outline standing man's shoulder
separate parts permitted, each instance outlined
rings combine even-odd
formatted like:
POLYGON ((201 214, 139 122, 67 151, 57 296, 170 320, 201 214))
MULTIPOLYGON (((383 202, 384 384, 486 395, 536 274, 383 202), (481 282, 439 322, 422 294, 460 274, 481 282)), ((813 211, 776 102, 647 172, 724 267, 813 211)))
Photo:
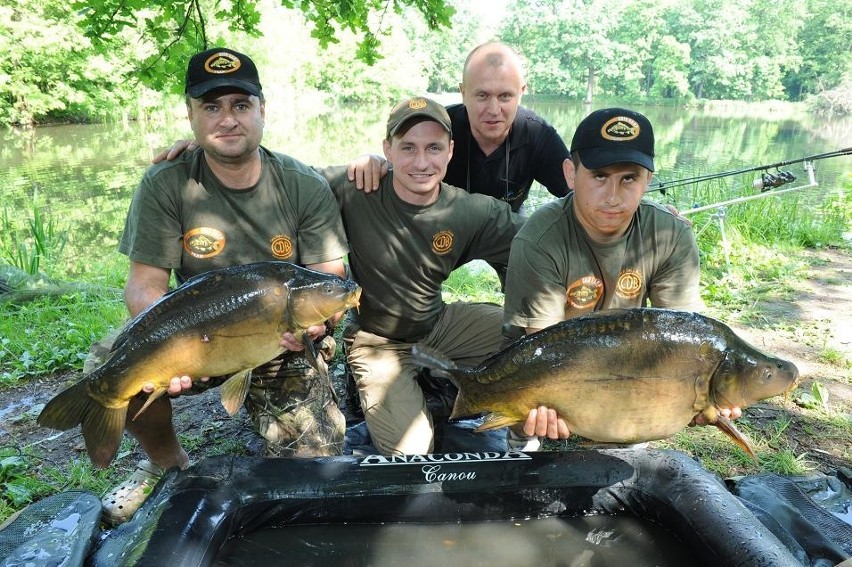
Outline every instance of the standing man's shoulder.
POLYGON ((530 109, 520 106, 513 123, 513 134, 516 143, 529 142, 537 146, 548 145, 547 149, 558 153, 561 174, 561 160, 569 157, 569 153, 561 137, 554 127, 543 118, 530 109))

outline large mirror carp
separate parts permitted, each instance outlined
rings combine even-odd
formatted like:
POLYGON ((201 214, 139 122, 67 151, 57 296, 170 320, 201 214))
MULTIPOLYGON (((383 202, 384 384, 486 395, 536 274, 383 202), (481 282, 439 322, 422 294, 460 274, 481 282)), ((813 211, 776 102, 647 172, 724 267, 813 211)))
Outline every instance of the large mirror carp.
POLYGON ((359 304, 361 289, 354 281, 301 267, 288 262, 268 261, 214 270, 189 279, 181 286, 165 295, 136 316, 118 336, 106 361, 78 382, 51 399, 38 417, 39 425, 66 431, 81 423, 87 452, 95 466, 106 467, 115 456, 123 433, 129 400, 141 392, 144 383, 151 382, 156 386, 140 412, 165 392, 172 377, 187 375, 194 379, 217 376, 233 376, 221 386, 222 404, 231 415, 238 410, 247 394, 252 369, 275 358, 286 350, 279 345, 282 333, 291 332, 310 348, 314 347, 305 331, 309 326, 321 324, 334 314, 359 304))
POLYGON ((733 438, 754 460, 752 445, 719 410, 736 406, 744 408, 760 400, 784 393, 796 385, 799 372, 793 363, 764 353, 740 338, 724 323, 697 313, 651 308, 637 308, 602 311, 569 319, 515 341, 474 368, 457 368, 451 361, 422 345, 414 345, 415 362, 453 381, 460 390, 450 419, 485 413, 489 414, 481 430, 507 426, 525 421, 530 410, 544 405, 556 410, 572 432, 593 441, 608 443, 634 443, 665 438, 688 426, 698 414, 733 438))

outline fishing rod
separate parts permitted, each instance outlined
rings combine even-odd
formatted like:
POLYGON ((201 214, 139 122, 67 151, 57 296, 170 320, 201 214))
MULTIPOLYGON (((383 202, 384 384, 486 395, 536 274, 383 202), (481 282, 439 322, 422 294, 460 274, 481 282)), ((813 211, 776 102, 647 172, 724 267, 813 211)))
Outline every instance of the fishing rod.
POLYGON ((809 156, 796 159, 786 160, 775 163, 719 173, 702 175, 668 182, 660 181, 650 185, 646 192, 660 191, 664 196, 667 190, 671 188, 731 176, 757 171, 766 171, 761 177, 753 183, 754 188, 766 191, 792 181, 796 178, 788 172, 780 171, 774 174, 768 172, 769 169, 778 168, 793 164, 818 160, 845 155, 852 155, 852 147, 809 156))

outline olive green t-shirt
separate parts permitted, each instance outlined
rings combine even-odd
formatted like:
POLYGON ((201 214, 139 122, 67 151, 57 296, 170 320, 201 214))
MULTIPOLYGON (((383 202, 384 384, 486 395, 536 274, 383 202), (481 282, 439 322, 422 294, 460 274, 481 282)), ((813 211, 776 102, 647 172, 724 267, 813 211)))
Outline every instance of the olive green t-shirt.
POLYGON ((178 282, 209 270, 258 261, 281 260, 304 265, 330 261, 345 256, 348 248, 337 204, 325 180, 309 167, 288 156, 271 152, 261 146, 262 173, 258 183, 250 189, 234 190, 223 186, 208 167, 202 149, 182 153, 176 160, 163 162, 148 168, 131 202, 119 250, 134 261, 175 271, 178 282))
POLYGON ((546 204, 534 212, 513 241, 505 289, 504 322, 523 328, 543 328, 567 319, 596 310, 648 306, 699 311, 703 306, 699 292, 699 254, 691 228, 661 205, 643 199, 624 237, 614 243, 602 245, 591 240, 574 214, 573 194, 546 204))
POLYGON ((441 286, 456 267, 474 259, 503 263, 507 261, 512 239, 523 223, 523 219, 512 211, 508 204, 484 195, 473 194, 442 183, 437 202, 427 206, 416 206, 402 201, 393 189, 393 171, 384 176, 378 191, 365 194, 347 180, 345 167, 333 167, 322 170, 340 204, 344 224, 350 246, 349 264, 354 278, 362 287, 361 305, 357 313, 351 312, 362 330, 388 338, 410 342, 420 339, 432 329, 443 308, 441 286))

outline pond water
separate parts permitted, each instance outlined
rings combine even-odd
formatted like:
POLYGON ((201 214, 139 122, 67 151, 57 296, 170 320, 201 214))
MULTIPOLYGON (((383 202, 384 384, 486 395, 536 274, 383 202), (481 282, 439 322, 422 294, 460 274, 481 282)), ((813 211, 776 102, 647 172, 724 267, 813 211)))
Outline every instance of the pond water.
POLYGON ((292 525, 280 528, 263 529, 231 539, 224 545, 215 562, 216 567, 254 566, 259 563, 307 566, 342 565, 353 567, 430 566, 443 564, 490 567, 528 565, 546 567, 567 565, 588 567, 624 565, 656 567, 694 565, 700 561, 695 553, 668 531, 649 522, 630 516, 589 515, 575 518, 544 518, 528 520, 455 523, 413 523, 292 525))
MULTIPOLYGON (((131 196, 152 156, 179 138, 189 137, 190 131, 182 108, 173 108, 160 121, 87 125, 64 125, 21 131, 3 130, 0 151, 0 212, 13 227, 24 227, 36 201, 44 213, 70 231, 66 254, 78 261, 93 255, 116 254, 115 250, 131 196)), ((839 150, 848 145, 852 118, 828 119, 806 114, 792 114, 763 105, 760 112, 749 106, 702 109, 632 105, 648 116, 654 125, 657 143, 657 179, 668 182, 700 175, 749 168, 839 150)), ((309 102, 268 101, 265 146, 288 153, 309 164, 324 165, 343 163, 365 152, 380 153, 387 108, 383 106, 352 106, 322 110, 309 102)), ((589 110, 580 103, 541 102, 525 99, 525 103, 553 124, 569 143, 575 126, 589 110)), ((843 175, 852 169, 852 159, 848 156, 816 161, 817 180, 822 188, 836 187, 843 175)), ((731 196, 753 191, 749 180, 759 177, 758 173, 732 184, 731 196)), ((531 210, 551 196, 537 186, 529 202, 531 210)), ((664 198, 681 207, 707 203, 680 203, 677 189, 664 198)), ((802 164, 786 167, 799 179, 806 178, 802 164)), ((457 102, 457 95, 447 97, 443 102, 457 102)))

